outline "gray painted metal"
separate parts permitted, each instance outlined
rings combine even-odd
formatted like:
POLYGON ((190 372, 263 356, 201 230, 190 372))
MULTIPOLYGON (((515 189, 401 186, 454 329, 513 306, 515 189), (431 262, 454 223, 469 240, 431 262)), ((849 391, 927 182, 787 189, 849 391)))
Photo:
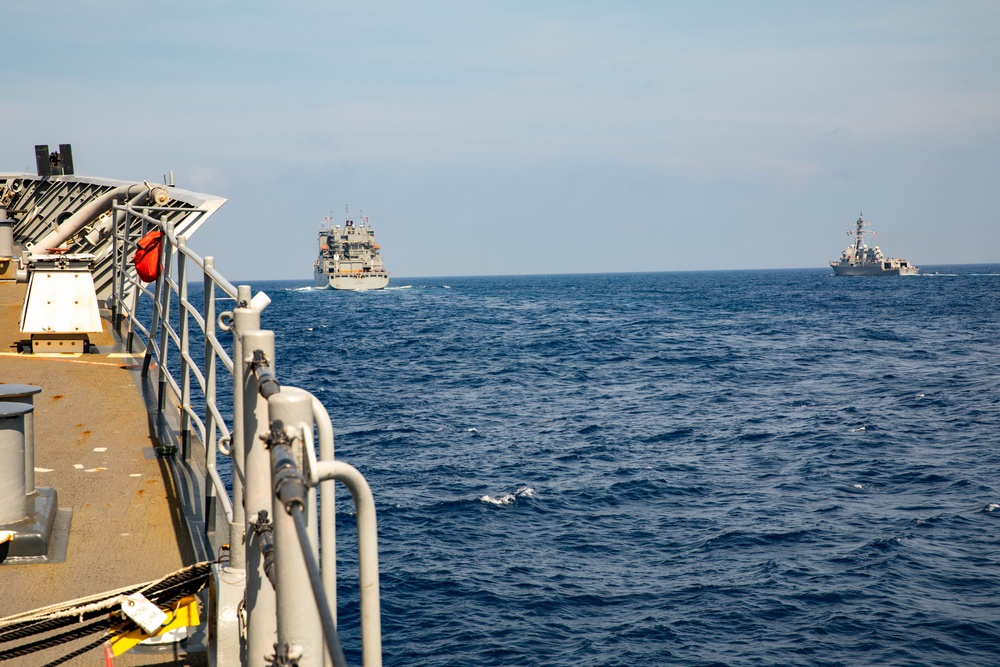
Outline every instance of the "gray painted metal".
MULTIPOLYGON (((290 533, 283 514, 275 512, 269 457, 261 439, 276 416, 260 394, 256 373, 249 372, 255 350, 263 350, 275 374, 274 333, 260 328, 267 296, 244 285, 236 287, 216 271, 211 257, 200 258, 186 243, 186 237, 225 200, 202 195, 179 198, 181 192, 171 187, 169 207, 113 206, 91 225, 86 225, 67 241, 74 248, 88 248, 94 238, 102 243, 94 275, 107 292, 111 321, 130 351, 140 349, 144 389, 154 378, 156 391, 147 403, 156 437, 168 452, 179 442, 181 457, 169 458, 171 467, 193 477, 195 502, 188 504, 181 492, 182 522, 189 530, 196 552, 229 553, 214 569, 208 608, 212 627, 209 662, 220 667, 269 664, 279 632, 303 651, 304 664, 329 664, 319 631, 301 632, 300 627, 317 627, 318 609, 301 603, 313 595, 298 563, 302 556, 298 543, 285 539, 290 533), (129 262, 137 239, 153 226, 165 231, 162 250, 163 276, 152 285, 139 283, 129 262), (253 531, 261 509, 267 509, 277 531, 277 594, 265 574, 260 544, 253 531), (228 407, 219 404, 217 371, 232 373, 233 403, 228 407), (188 301, 188 283, 198 272, 206 294, 200 310, 188 301), (233 487, 231 496, 218 474, 218 456, 233 458, 233 487), (203 348, 205 361, 199 364, 191 355, 192 346, 203 348), (219 299, 233 301, 232 310, 220 313, 219 299), (141 316, 143 300, 152 303, 152 315, 141 316), (232 333, 231 351, 220 340, 220 334, 232 333), (180 416, 176 422, 164 417, 174 411, 180 416)), ((287 386, 277 396, 275 411, 292 410, 297 458, 310 483, 306 514, 313 554, 322 546, 320 566, 323 585, 335 614, 336 570, 334 479, 347 484, 358 507, 362 570, 362 627, 364 665, 381 665, 375 525, 370 490, 334 459, 333 427, 328 413, 313 395, 287 386)), ((44 182, 29 176, 0 174, 0 203, 11 203, 19 242, 42 238, 54 229, 53 220, 65 218, 120 182, 54 176, 44 182)))
POLYGON ((236 335, 242 336, 242 350, 241 361, 244 367, 243 390, 244 401, 245 497, 247 519, 246 546, 247 596, 247 666, 266 665, 265 657, 273 654, 277 637, 276 594, 264 571, 264 560, 260 540, 254 536, 252 523, 257 521, 261 511, 272 512, 272 495, 270 457, 261 438, 267 436, 269 420, 267 400, 260 396, 258 376, 250 370, 255 350, 261 350, 274 366, 274 334, 270 331, 252 331, 240 332, 237 328, 236 335))
MULTIPOLYGON (((94 281, 99 299, 103 301, 112 294, 113 267, 118 263, 134 276, 134 270, 122 260, 121 254, 131 257, 131 248, 114 244, 112 230, 129 224, 129 239, 139 238, 144 226, 142 219, 125 213, 126 207, 113 203, 110 209, 90 205, 108 192, 122 192, 121 201, 139 196, 146 197, 150 188, 143 183, 70 175, 42 177, 30 173, 0 173, 0 206, 5 207, 14 222, 14 236, 22 247, 37 244, 81 210, 87 208, 92 214, 89 220, 65 241, 69 253, 90 253, 95 255, 94 281)), ((166 189, 169 199, 168 204, 130 208, 148 214, 162 215, 176 226, 176 234, 189 237, 225 202, 225 198, 197 193, 168 185, 166 189)))
POLYGON ((8 217, 6 208, 0 207, 0 258, 13 258, 17 256, 14 254, 13 235, 13 231, 14 221, 8 217))
POLYGON ((871 234, 874 238, 875 232, 864 229, 869 225, 860 214, 856 223, 856 230, 847 232, 855 237, 854 243, 844 250, 839 260, 834 260, 829 263, 835 274, 839 276, 918 275, 919 267, 913 265, 907 260, 899 258, 887 258, 878 246, 869 247, 864 240, 865 235, 871 234))
MULTIPOLYGON (((34 439, 34 410, 24 413, 24 469, 25 493, 29 495, 35 492, 34 439)), ((33 385, 19 384, 0 384, 0 402, 13 402, 24 403, 33 406, 33 397, 42 391, 41 387, 33 385)))
POLYGON ((24 416, 34 410, 30 404, 16 402, 0 403, 0 526, 16 523, 24 519, 26 515, 26 501, 24 467, 25 445, 25 423, 24 416))
POLYGON ((362 218, 361 225, 355 225, 353 221, 348 219, 343 227, 337 225, 321 228, 318 239, 319 253, 313 265, 314 286, 318 288, 331 288, 339 290, 374 290, 386 287, 389 281, 389 274, 384 267, 379 245, 375 240, 374 230, 367 225, 367 218, 362 218))
POLYGON ((358 530, 359 568, 359 581, 361 604, 361 617, 363 660, 364 667, 381 667, 380 603, 376 514, 373 494, 366 480, 358 470, 343 461, 321 461, 316 463, 312 484, 329 479, 340 481, 347 487, 354 500, 358 530))
MULTIPOLYGON (((323 667, 323 630, 315 603, 311 604, 304 597, 312 598, 310 581, 294 522, 276 495, 272 493, 272 512, 275 534, 277 565, 276 587, 277 591, 278 645, 288 647, 289 655, 297 655, 299 667, 323 667)), ((273 429, 281 429, 292 444, 293 454, 301 466, 306 446, 304 432, 313 430, 313 412, 311 396, 305 393, 291 392, 283 390, 268 399, 270 422, 273 429)), ((317 561, 319 556, 315 534, 316 518, 314 511, 306 512, 311 531, 309 549, 317 561)), ((315 491, 308 491, 307 508, 315 509, 315 491)))

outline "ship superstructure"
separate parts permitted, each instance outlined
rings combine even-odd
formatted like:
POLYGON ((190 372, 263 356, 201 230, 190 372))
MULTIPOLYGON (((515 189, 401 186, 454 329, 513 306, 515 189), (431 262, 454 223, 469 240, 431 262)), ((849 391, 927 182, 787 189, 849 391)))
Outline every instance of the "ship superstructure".
POLYGON ((846 248, 839 259, 829 262, 836 275, 859 276, 886 275, 916 275, 919 271, 918 267, 910 264, 908 260, 897 258, 887 258, 876 244, 869 247, 863 238, 869 233, 873 238, 876 233, 867 228, 871 226, 863 218, 863 214, 859 214, 855 229, 847 232, 854 237, 854 243, 846 248))
POLYGON ((378 244, 367 216, 360 215, 358 225, 347 213, 344 225, 330 225, 328 217, 318 235, 319 255, 313 266, 314 282, 315 287, 343 290, 369 290, 382 289, 388 285, 389 275, 385 269, 378 244))

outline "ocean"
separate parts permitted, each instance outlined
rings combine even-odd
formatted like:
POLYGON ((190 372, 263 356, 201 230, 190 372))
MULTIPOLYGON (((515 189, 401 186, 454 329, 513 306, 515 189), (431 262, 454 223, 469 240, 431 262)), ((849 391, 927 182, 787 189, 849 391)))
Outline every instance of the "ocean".
MULTIPOLYGON (((374 491, 378 510, 384 662, 388 666, 927 665, 1000 665, 1000 265, 932 266, 917 277, 836 278, 828 269, 589 275, 393 279, 388 290, 361 293, 312 290, 306 282, 252 282, 272 298, 262 323, 277 332, 276 369, 281 383, 309 389, 327 406, 335 426, 337 457, 361 469, 374 491)), ((349 661, 360 665, 353 512, 345 490, 338 497, 340 627, 349 661)))

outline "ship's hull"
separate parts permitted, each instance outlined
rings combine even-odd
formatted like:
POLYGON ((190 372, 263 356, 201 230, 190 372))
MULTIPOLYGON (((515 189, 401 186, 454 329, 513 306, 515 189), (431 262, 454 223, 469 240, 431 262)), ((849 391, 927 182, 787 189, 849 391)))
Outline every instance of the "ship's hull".
POLYGON ((831 266, 835 274, 839 276, 879 276, 902 275, 917 275, 919 272, 919 268, 914 266, 898 266, 886 268, 879 264, 852 265, 844 263, 831 262, 831 266))
POLYGON ((366 274, 325 274, 316 270, 314 274, 314 287, 322 289, 351 290, 355 291, 376 290, 385 288, 389 282, 389 278, 387 274, 374 273, 366 274))

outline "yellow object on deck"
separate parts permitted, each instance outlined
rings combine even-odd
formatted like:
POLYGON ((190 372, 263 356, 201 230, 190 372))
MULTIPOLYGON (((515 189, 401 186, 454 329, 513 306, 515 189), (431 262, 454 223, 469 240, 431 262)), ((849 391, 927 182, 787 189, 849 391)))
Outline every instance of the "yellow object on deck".
POLYGON ((140 627, 121 634, 113 635, 110 641, 113 652, 115 656, 121 655, 147 639, 162 635, 171 630, 181 627, 196 626, 200 624, 197 597, 193 595, 180 599, 173 610, 168 612, 168 618, 155 634, 147 634, 140 627))

